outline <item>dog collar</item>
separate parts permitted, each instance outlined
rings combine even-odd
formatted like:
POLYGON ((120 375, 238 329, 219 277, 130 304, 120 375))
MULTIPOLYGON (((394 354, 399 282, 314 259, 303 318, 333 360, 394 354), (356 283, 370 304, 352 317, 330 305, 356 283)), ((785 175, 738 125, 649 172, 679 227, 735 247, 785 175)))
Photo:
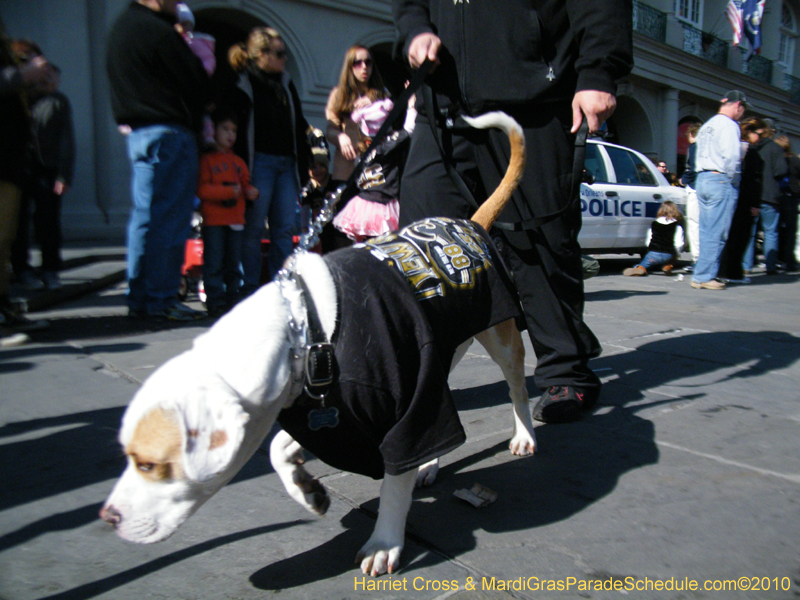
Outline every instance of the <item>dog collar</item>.
POLYGON ((290 351, 293 368, 294 382, 302 385, 304 390, 309 397, 320 401, 323 408, 326 396, 334 380, 334 365, 333 346, 328 340, 320 320, 313 298, 303 277, 296 270, 293 254, 277 278, 281 293, 289 309, 289 324, 293 337, 290 351), (291 280, 298 288, 305 317, 297 321, 283 286, 291 280))

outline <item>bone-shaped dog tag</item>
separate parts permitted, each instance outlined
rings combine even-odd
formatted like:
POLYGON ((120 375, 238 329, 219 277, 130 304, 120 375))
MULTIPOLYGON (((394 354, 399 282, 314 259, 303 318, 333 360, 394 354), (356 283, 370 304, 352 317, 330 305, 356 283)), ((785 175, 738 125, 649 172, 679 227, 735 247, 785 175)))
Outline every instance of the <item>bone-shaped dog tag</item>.
POLYGON ((338 408, 332 407, 325 407, 327 408, 314 409, 308 412, 308 426, 313 431, 326 427, 335 428, 339 423, 339 413, 338 408))

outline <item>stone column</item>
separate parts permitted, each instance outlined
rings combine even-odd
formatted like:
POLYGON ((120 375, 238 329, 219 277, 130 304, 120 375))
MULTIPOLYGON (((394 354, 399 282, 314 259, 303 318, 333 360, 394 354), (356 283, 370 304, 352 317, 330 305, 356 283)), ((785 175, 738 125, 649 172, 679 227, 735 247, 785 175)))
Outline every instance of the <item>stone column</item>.
POLYGON ((663 93, 662 97, 663 109, 663 117, 661 123, 661 158, 666 162, 668 167, 671 172, 676 172, 677 166, 677 131, 679 116, 679 91, 674 88, 667 88, 663 93))

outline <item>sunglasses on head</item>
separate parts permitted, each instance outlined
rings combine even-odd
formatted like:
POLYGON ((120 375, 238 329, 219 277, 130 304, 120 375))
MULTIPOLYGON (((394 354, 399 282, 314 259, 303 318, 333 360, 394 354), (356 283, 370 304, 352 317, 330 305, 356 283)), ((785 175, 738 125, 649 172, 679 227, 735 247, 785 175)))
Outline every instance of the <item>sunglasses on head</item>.
POLYGON ((358 59, 353 61, 353 66, 357 68, 361 67, 363 65, 368 67, 372 66, 373 62, 371 58, 366 58, 368 59, 358 59))

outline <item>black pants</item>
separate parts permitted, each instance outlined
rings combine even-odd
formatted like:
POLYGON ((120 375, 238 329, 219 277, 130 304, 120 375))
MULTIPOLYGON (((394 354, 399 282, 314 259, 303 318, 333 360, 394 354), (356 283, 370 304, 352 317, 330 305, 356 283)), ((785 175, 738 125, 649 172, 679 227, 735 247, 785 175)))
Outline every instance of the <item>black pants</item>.
POLYGON ((720 264, 718 272, 718 277, 734 280, 744 279, 743 260, 752 232, 753 223, 755 218, 752 214, 750 208, 743 204, 735 209, 728 235, 720 257, 720 264))
POLYGON ((58 272, 61 268, 61 248, 62 244, 61 221, 61 196, 53 192, 55 180, 51 173, 41 172, 29 178, 23 189, 22 199, 20 207, 16 238, 11 250, 11 263, 15 274, 20 275, 23 271, 31 269, 29 252, 31 244, 31 217, 36 241, 40 247, 42 255, 42 271, 58 272))
MULTIPOLYGON (((583 320, 584 296, 580 249, 577 238, 581 225, 580 203, 574 202, 553 221, 528 231, 511 232, 493 228, 492 234, 511 272, 521 298, 528 331, 537 357, 535 381, 540 390, 555 385, 572 385, 587 389, 600 387, 600 380, 588 367, 588 360, 600 354, 600 344, 583 320)), ((568 102, 561 112, 542 110, 512 113, 524 128, 527 150, 527 157, 524 177, 509 208, 500 217, 499 221, 517 221, 556 213, 570 202, 575 138, 569 134, 571 115, 568 102)), ((464 198, 446 169, 429 121, 421 113, 414 130, 400 190, 400 226, 431 216, 470 218, 475 211, 475 204, 464 198)), ((480 131, 470 129, 454 130, 440 129, 443 152, 450 158, 477 202, 482 202, 500 181, 508 166, 509 147, 506 135, 496 130, 480 131)))

